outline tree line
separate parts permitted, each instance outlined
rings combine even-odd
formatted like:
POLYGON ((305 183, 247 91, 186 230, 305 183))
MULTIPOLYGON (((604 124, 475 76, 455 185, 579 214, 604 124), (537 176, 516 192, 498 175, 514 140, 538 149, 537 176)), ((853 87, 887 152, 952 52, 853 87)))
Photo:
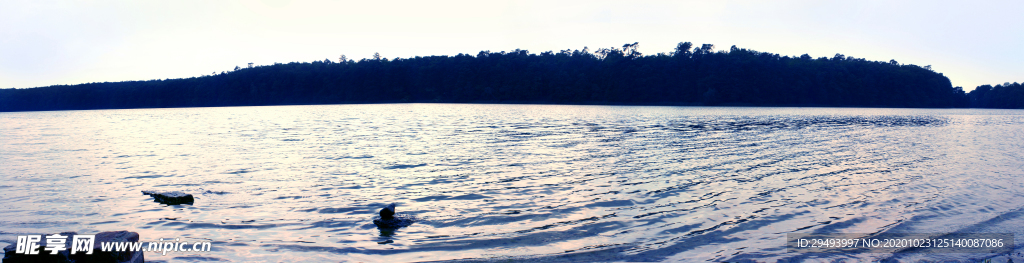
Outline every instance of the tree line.
POLYGON ((1024 109, 1024 85, 1016 82, 1012 83, 1007 82, 1003 84, 994 86, 988 85, 979 86, 969 93, 970 106, 977 108, 994 108, 1017 109, 1024 109))
POLYGON ((412 102, 685 105, 908 107, 958 107, 979 106, 1020 107, 1020 85, 1000 85, 982 92, 977 90, 968 95, 959 87, 953 87, 948 78, 930 68, 889 61, 870 61, 838 54, 832 57, 813 58, 806 54, 794 57, 734 47, 718 51, 710 43, 698 46, 683 41, 671 52, 645 55, 638 51, 639 42, 611 48, 551 51, 538 54, 523 50, 494 52, 481 51, 474 55, 434 56, 388 59, 378 55, 357 61, 346 59, 284 63, 261 66, 236 67, 233 71, 193 78, 60 85, 25 89, 0 89, 0 111, 15 111, 272 105, 412 102), (1005 96, 1018 99, 1011 103, 1005 96))

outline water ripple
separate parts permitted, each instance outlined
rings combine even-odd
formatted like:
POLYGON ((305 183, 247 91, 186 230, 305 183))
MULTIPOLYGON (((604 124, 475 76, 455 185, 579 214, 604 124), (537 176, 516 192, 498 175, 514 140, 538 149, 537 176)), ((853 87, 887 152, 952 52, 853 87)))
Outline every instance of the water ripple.
MULTIPOLYGON (((992 231, 1019 232, 1024 184, 1019 178, 1024 164, 1024 114, 1018 111, 794 108, 606 107, 602 106, 401 104, 397 105, 345 105, 0 113, 0 179, 8 202, 0 212, 0 241, 11 243, 16 234, 128 230, 140 232, 144 238, 204 238, 216 242, 217 250, 199 257, 191 255, 146 256, 161 261, 229 260, 326 261, 434 260, 671 261, 803 260, 824 258, 788 254, 782 245, 788 232, 848 233, 992 231), (371 220, 381 206, 398 202, 398 212, 417 220, 415 224, 395 230, 376 229, 371 220), (195 205, 169 206, 147 201, 139 189, 176 190, 195 194, 195 205)), ((890 255, 832 255, 823 259, 856 260, 908 259, 890 255)))

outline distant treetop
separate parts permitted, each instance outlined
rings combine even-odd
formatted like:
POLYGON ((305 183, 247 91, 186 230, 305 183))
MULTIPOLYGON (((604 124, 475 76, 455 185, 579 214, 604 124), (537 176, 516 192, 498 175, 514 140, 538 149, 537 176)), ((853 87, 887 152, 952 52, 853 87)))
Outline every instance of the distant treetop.
POLYGON ((296 62, 241 68, 208 76, 180 79, 63 85, 26 89, 0 89, 0 111, 53 110, 159 107, 239 106, 262 105, 408 102, 453 102, 689 105, 912 107, 1021 107, 1020 85, 1015 83, 977 89, 968 96, 960 87, 952 87, 948 78, 926 66, 902 65, 893 60, 887 62, 871 61, 841 54, 813 59, 808 54, 792 57, 731 46, 728 50, 715 51, 715 45, 680 42, 672 52, 645 55, 638 51, 639 42, 601 49, 591 53, 590 49, 551 51, 535 54, 525 50, 491 52, 487 50, 453 56, 422 56, 389 60, 376 53, 369 59, 354 61, 341 54, 337 63, 327 59, 305 63, 296 62))

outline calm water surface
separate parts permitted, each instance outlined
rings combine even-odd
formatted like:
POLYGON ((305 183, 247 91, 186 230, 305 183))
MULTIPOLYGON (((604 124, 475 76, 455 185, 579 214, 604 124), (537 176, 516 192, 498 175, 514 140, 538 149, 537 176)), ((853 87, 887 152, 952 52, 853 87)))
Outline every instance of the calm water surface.
POLYGON ((564 261, 796 260, 837 259, 972 259, 995 256, 982 254, 896 255, 874 254, 834 255, 799 255, 785 252, 785 233, 835 232, 844 233, 912 232, 916 233, 1001 232, 1024 236, 1024 111, 1006 110, 555 106, 547 105, 396 104, 154 109, 0 113, 0 245, 12 244, 18 235, 75 231, 82 233, 123 230, 138 231, 145 242, 163 238, 213 242, 214 252, 146 253, 149 261, 415 261, 461 259, 516 259, 564 261), (400 213, 418 219, 412 226, 383 232, 370 222, 378 209, 394 201, 400 213), (140 190, 181 190, 196 195, 195 205, 159 205, 140 190))

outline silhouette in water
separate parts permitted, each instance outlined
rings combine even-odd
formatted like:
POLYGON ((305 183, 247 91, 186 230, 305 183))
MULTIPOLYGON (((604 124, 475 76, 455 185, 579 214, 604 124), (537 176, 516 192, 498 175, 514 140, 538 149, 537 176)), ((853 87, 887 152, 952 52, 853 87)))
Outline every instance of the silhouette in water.
POLYGON ((392 219, 394 214, 395 214, 395 206, 397 206, 393 203, 386 207, 381 209, 379 213, 380 216, 382 220, 387 220, 392 219))
POLYGON ((408 226, 414 224, 414 218, 407 216, 396 216, 396 205, 393 203, 379 210, 379 215, 373 219, 373 223, 383 232, 387 231, 389 232, 399 228, 408 226))

